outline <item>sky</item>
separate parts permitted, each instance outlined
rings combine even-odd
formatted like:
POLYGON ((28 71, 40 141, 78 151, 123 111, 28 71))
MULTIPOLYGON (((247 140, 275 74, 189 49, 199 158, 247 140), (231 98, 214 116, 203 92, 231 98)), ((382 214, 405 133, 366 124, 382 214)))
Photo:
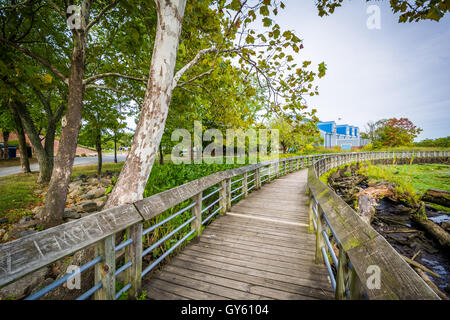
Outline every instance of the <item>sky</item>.
POLYGON ((275 19, 282 29, 294 30, 297 36, 303 40, 304 48, 296 58, 300 64, 302 60, 310 60, 316 65, 324 60, 327 66, 327 75, 317 82, 320 94, 307 99, 308 105, 318 110, 318 116, 321 121, 335 121, 340 124, 358 125, 362 131, 369 120, 376 121, 383 118, 406 117, 423 130, 416 140, 450 136, 450 16, 446 16, 439 21, 423 21, 415 23, 398 23, 398 15, 394 15, 389 6, 389 1, 376 1, 367 3, 363 0, 355 1, 347 1, 331 15, 326 17, 319 17, 313 1, 286 0, 286 9, 280 11, 275 19), (374 4, 380 7, 380 29, 368 29, 366 22, 371 15, 366 12, 368 6, 374 4))
MULTIPOLYGON (((411 23, 398 23, 398 15, 394 15, 389 6, 389 1, 344 0, 344 4, 330 16, 319 17, 313 0, 284 0, 286 8, 273 17, 283 30, 293 30, 297 36, 303 40, 304 49, 294 56, 299 66, 305 60, 310 60, 315 67, 324 60, 327 66, 327 74, 316 83, 319 87, 319 96, 307 97, 307 105, 318 110, 317 115, 321 121, 335 121, 339 124, 347 124, 357 126, 363 131, 367 122, 394 117, 406 117, 423 130, 415 141, 450 136, 450 14, 438 21, 423 21, 411 23), (377 5, 380 9, 380 29, 368 29, 366 20, 372 15, 366 11, 370 5, 377 5)), ((128 127, 134 129, 136 126, 134 118, 127 119, 128 127)))

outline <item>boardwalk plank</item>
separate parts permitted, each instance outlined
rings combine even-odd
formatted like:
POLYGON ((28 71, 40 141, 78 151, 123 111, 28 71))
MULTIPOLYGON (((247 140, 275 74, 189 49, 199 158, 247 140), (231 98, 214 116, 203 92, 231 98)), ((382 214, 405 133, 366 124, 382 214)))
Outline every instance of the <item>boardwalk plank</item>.
POLYGON ((314 264, 315 246, 315 235, 307 231, 308 215, 307 198, 305 194, 306 169, 283 177, 263 186, 260 190, 255 190, 246 198, 233 205, 230 212, 212 221, 197 240, 192 242, 165 266, 143 281, 143 289, 152 293, 147 296, 154 299, 333 299, 333 294, 326 267, 314 264))

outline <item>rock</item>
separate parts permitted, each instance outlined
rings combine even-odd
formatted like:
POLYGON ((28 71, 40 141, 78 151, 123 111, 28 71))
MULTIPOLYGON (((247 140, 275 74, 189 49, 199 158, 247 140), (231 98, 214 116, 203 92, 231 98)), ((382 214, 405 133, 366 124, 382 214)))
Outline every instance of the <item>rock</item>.
POLYGON ((24 223, 31 220, 31 217, 29 216, 25 216, 25 217, 19 220, 20 225, 21 224, 25 224, 24 223))
POLYGON ((106 191, 106 188, 96 188, 98 189, 94 189, 88 192, 88 194, 93 195, 93 198, 99 198, 104 196, 106 191))
POLYGON ((80 186, 78 189, 74 189, 73 191, 68 194, 68 197, 72 198, 76 198, 79 197, 85 193, 85 188, 80 186))
POLYGON ((41 213, 44 207, 43 206, 40 206, 36 207, 31 210, 33 214, 37 215, 41 213))
POLYGON ((97 205, 98 209, 98 210, 102 210, 102 209, 106 203, 107 199, 107 197, 103 197, 103 198, 98 199, 95 201, 97 205))
POLYGON ((96 202, 87 200, 88 201, 83 201, 77 204, 77 211, 92 212, 97 211, 98 209, 96 202))
POLYGON ((81 214, 78 212, 73 208, 67 208, 64 210, 63 217, 65 219, 77 219, 81 218, 81 214))
POLYGON ((72 181, 79 181, 77 180, 86 181, 87 177, 87 176, 83 174, 79 176, 73 179, 75 180, 72 181))
POLYGON ((0 229, 0 237, 7 232, 6 231, 5 229, 0 229))
POLYGON ((17 234, 16 238, 20 238, 28 235, 36 233, 38 231, 32 230, 25 230, 17 234))
POLYGON ((73 192, 72 191, 77 189, 82 185, 83 181, 81 180, 77 180, 75 181, 70 183, 69 186, 69 192, 73 192))
POLYGON ((8 223, 9 221, 9 219, 5 218, 0 218, 0 224, 8 223))
POLYGON ((100 181, 101 184, 105 186, 108 186, 112 184, 112 183, 111 179, 105 178, 101 178, 100 181))
POLYGON ((43 268, 18 280, 0 289, 0 298, 5 298, 19 299, 23 298, 31 293, 33 289, 37 287, 42 288, 41 283, 44 283, 48 270, 47 268, 43 268))

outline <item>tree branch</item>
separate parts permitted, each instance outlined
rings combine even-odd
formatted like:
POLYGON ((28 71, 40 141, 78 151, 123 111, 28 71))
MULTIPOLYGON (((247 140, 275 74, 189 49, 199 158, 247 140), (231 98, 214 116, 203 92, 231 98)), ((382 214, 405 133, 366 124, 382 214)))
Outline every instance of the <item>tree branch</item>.
POLYGON ((1 41, 13 47, 39 62, 46 67, 51 70, 54 74, 60 78, 68 85, 68 78, 63 75, 57 68, 41 57, 33 53, 27 49, 20 46, 15 43, 8 40, 2 37, 0 37, 0 41, 1 41))
POLYGON ((103 8, 95 18, 87 25, 86 30, 87 32, 94 24, 98 23, 98 22, 106 11, 107 11, 118 3, 121 0, 115 0, 103 8))
POLYGON ((89 84, 88 86, 87 84, 85 88, 88 89, 94 88, 96 89, 107 90, 115 92, 119 94, 130 96, 132 96, 128 93, 124 92, 117 89, 105 86, 92 84, 89 84))
MULTIPOLYGON (((198 64, 203 56, 209 53, 218 51, 216 47, 212 47, 200 50, 194 58, 184 66, 177 72, 176 73, 173 79, 172 86, 173 88, 177 87, 178 82, 185 72, 195 65, 198 64)), ((210 74, 212 71, 211 69, 210 74)))
POLYGON ((132 76, 124 75, 117 73, 106 73, 102 74, 98 74, 87 78, 83 80, 83 83, 84 85, 97 80, 108 77, 117 77, 125 79, 140 81, 141 81, 145 82, 149 80, 146 78, 141 78, 132 76))
POLYGON ((62 18, 66 20, 67 18, 67 16, 65 12, 57 5, 52 1, 50 0, 46 0, 46 2, 47 2, 59 13, 62 18))
POLYGON ((15 9, 26 4, 32 0, 26 0, 17 4, 1 7, 0 6, 0 10, 9 9, 15 9))

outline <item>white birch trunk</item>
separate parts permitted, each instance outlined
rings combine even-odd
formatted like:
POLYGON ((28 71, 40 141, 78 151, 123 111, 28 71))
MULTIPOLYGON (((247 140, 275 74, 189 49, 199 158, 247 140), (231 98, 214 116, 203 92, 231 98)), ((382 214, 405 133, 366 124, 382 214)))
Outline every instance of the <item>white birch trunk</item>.
POLYGON ((143 198, 143 193, 156 156, 164 129, 173 90, 173 82, 176 59, 186 0, 155 0, 158 18, 155 41, 148 82, 140 118, 133 140, 132 146, 121 173, 105 207, 109 208, 121 204, 134 202, 143 198))

